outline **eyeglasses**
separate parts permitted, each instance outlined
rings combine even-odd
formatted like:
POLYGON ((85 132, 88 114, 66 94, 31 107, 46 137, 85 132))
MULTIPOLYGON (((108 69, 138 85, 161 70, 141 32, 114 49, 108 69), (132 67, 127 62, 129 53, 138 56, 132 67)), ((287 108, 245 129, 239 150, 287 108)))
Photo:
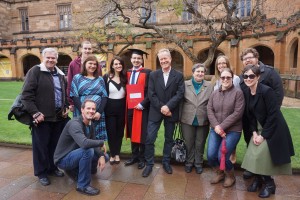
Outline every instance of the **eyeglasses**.
POLYGON ((254 56, 250 57, 246 57, 242 59, 244 61, 249 60, 255 58, 254 56))
POLYGON ((217 63, 217 65, 227 65, 227 63, 225 62, 220 62, 222 63, 217 63))
POLYGON ((220 79, 224 81, 226 79, 227 80, 231 80, 233 78, 229 76, 223 76, 219 78, 222 78, 220 79))
POLYGON ((246 75, 245 73, 243 76, 244 79, 249 79, 247 78, 253 79, 257 76, 254 74, 246 75))

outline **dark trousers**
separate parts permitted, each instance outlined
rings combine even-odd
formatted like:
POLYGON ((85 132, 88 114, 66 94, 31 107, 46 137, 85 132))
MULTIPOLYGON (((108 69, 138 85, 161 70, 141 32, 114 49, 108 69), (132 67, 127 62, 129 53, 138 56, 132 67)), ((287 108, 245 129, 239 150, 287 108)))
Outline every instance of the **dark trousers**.
POLYGON ((125 116, 125 98, 123 99, 109 99, 107 102, 105 111, 106 117, 106 124, 108 140, 108 143, 110 151, 110 156, 113 157, 120 154, 122 143, 123 138, 124 136, 125 116))
MULTIPOLYGON (((159 120, 161 121, 155 122, 149 120, 148 123, 148 133, 145 146, 145 157, 147 166, 153 166, 154 164, 155 143, 157 136, 158 131, 160 127, 161 123, 163 119, 159 120)), ((175 127, 175 123, 164 120, 164 126, 165 130, 164 137, 165 138, 163 152, 163 158, 162 163, 170 163, 172 146, 173 146, 173 134, 175 127)))
POLYGON ((53 157, 56 146, 59 138, 64 127, 68 120, 67 118, 66 120, 55 122, 43 122, 37 125, 38 126, 33 126, 31 131, 32 135, 32 147, 33 157, 34 175, 37 176, 42 177, 46 177, 48 172, 49 173, 57 169, 57 168, 54 164, 53 157))
MULTIPOLYGON (((137 143, 131 142, 132 158, 141 162, 145 160, 145 145, 141 143, 137 143)), ((133 109, 128 109, 127 113, 127 117, 128 125, 127 123, 128 130, 128 134, 131 138, 132 127, 133 119, 133 109)))
POLYGON ((182 127, 182 134, 185 141, 187 152, 187 156, 185 165, 187 166, 191 166, 200 167, 203 163, 203 158, 206 140, 209 132, 209 127, 208 125, 202 126, 195 126, 183 123, 181 123, 182 127))

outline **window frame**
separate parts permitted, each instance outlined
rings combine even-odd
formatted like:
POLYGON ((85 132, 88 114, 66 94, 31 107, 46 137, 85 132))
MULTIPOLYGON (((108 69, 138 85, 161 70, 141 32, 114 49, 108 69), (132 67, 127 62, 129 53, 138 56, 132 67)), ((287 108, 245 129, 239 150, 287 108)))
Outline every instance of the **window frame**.
POLYGON ((21 24, 20 30, 21 28, 21 32, 29 32, 29 22, 28 9, 27 7, 23 7, 18 9, 19 11, 20 21, 21 19, 21 22, 20 26, 21 24))
POLYGON ((59 30, 71 30, 72 28, 72 4, 70 3, 68 4, 57 4, 58 23, 58 26, 59 30))

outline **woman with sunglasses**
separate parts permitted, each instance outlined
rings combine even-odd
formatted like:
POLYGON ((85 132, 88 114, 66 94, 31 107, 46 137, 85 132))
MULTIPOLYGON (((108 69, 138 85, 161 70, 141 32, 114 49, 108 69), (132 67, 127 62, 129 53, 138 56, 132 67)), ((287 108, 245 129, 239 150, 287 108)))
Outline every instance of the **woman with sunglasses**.
MULTIPOLYGON (((231 66, 228 57, 224 55, 219 55, 216 60, 215 63, 215 74, 212 78, 211 80, 211 84, 214 86, 214 90, 218 90, 221 86, 220 75, 224 68, 230 68, 231 70, 231 66)), ((234 74, 233 77, 233 83, 234 87, 239 88, 240 88, 240 77, 234 74)), ((231 155, 230 158, 231 161, 234 165, 236 162, 236 150, 234 150, 231 155)))
POLYGON ((244 96, 241 90, 233 86, 233 77, 234 75, 231 69, 227 68, 224 68, 220 76, 221 87, 213 92, 209 99, 207 108, 209 121, 211 126, 210 132, 208 140, 207 157, 209 165, 213 168, 214 172, 214 177, 210 180, 211 184, 215 184, 220 182, 225 179, 223 186, 226 187, 231 187, 235 183, 234 168, 232 163, 229 158, 231 154, 235 149, 240 139, 242 130, 242 117, 244 109, 244 96), (226 151, 225 158, 225 170, 219 169, 222 152, 221 151, 223 140, 225 140, 226 151))
POLYGON ((258 81, 260 77, 260 68, 254 65, 247 65, 243 71, 243 75, 244 83, 249 87, 245 95, 246 107, 245 112, 251 133, 250 137, 252 137, 250 141, 241 167, 255 174, 256 174, 253 183, 246 189, 250 192, 255 192, 261 188, 262 188, 258 196, 262 198, 266 198, 275 193, 276 187, 274 180, 271 176, 281 174, 291 174, 291 161, 290 157, 294 155, 294 149, 289 129, 285 120, 279 108, 274 90, 258 81))

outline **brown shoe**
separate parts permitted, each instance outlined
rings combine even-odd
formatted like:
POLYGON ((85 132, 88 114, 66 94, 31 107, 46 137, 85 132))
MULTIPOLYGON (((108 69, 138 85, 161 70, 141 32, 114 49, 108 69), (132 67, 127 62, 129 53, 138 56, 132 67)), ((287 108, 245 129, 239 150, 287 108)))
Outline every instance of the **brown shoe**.
POLYGON ((211 179, 210 183, 212 184, 216 184, 223 180, 224 180, 225 176, 224 171, 223 171, 218 168, 213 168, 213 170, 215 174, 213 178, 211 179))
POLYGON ((226 187, 230 187, 234 185, 236 178, 235 180, 234 169, 229 170, 231 171, 225 171, 225 180, 223 186, 226 187))

